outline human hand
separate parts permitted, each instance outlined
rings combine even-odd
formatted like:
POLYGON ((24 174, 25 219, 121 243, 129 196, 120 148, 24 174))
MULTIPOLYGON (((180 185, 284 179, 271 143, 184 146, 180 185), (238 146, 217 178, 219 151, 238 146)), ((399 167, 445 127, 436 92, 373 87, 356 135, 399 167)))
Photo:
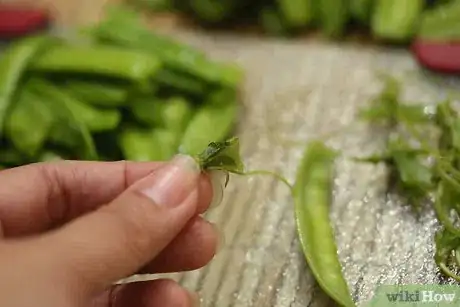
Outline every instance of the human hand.
POLYGON ((131 162, 92 162, 70 161, 33 164, 0 172, 0 306, 17 307, 45 306, 50 307, 142 307, 197 306, 197 298, 171 280, 159 280, 112 286, 116 281, 136 273, 163 273, 197 269, 208 263, 216 252, 218 237, 216 228, 198 215, 205 211, 211 202, 218 202, 222 199, 221 187, 213 190, 209 176, 201 173, 191 157, 180 156, 169 163, 131 162))

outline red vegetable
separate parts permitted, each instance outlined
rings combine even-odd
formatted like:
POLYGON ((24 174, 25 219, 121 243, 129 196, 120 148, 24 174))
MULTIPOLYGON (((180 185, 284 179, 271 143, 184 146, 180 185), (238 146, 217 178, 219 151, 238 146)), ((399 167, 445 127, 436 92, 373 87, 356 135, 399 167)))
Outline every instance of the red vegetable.
POLYGON ((452 42, 445 42, 425 41, 419 39, 414 42, 412 46, 412 51, 418 61, 422 66, 435 71, 454 74, 460 74, 460 41, 452 42))
POLYGON ((47 12, 39 9, 18 7, 4 5, 0 5, 0 38, 5 39, 11 39, 20 36, 26 35, 30 33, 46 27, 49 22, 49 16, 47 12))

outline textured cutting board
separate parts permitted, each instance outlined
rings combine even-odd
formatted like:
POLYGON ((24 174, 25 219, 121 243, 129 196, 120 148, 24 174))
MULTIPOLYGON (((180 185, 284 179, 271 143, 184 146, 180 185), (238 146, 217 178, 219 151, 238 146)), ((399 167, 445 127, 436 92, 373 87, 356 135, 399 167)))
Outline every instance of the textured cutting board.
MULTIPOLYGON (((337 130, 344 132, 329 142, 349 157, 368 154, 382 146, 386 136, 354 121, 358 107, 363 105, 380 90, 380 84, 374 75, 377 70, 387 71, 405 80, 405 98, 409 101, 431 103, 444 97, 448 89, 460 89, 460 83, 454 79, 434 79, 428 72, 420 71, 407 51, 349 44, 337 44, 318 41, 290 42, 265 39, 213 35, 169 29, 170 34, 205 50, 213 57, 237 62, 247 71, 242 100, 243 108, 238 129, 245 161, 249 169, 265 168, 279 171, 292 180, 304 146, 288 146, 275 135, 303 141, 337 130)), ((175 276, 183 285, 200 292, 204 306, 277 306, 282 307, 331 306, 331 302, 318 290, 301 253, 295 230, 292 200, 286 188, 270 178, 239 178, 233 175, 222 205, 206 215, 223 230, 226 238, 223 248, 209 266, 197 271, 175 276)), ((432 236, 437 226, 433 213, 429 208, 420 216, 414 215, 410 208, 394 196, 385 195, 386 169, 382 166, 359 165, 344 157, 338 161, 331 216, 336 232, 340 256, 354 299, 361 303, 370 299, 378 284, 421 284, 446 282, 438 273, 433 260, 432 236)))
MULTIPOLYGON (((249 169, 271 169, 283 173, 292 181, 303 150, 303 146, 287 146, 274 135, 305 141, 331 131, 344 130, 342 134, 330 140, 331 145, 342 150, 345 156, 364 155, 382 146, 385 136, 353 121, 357 109, 381 89, 374 75, 374 70, 385 70, 403 77, 407 86, 406 98, 410 101, 432 102, 443 97, 447 88, 460 88, 459 81, 444 79, 438 83, 428 80, 427 73, 420 71, 407 51, 348 44, 337 44, 318 41, 302 41, 292 42, 207 34, 177 29, 175 21, 167 20, 165 31, 204 50, 217 59, 236 61, 246 70, 246 79, 242 93, 242 107, 238 130, 245 162, 249 169), (346 126, 354 129, 345 131, 346 126)), ((317 287, 306 265, 296 236, 292 201, 286 188, 270 178, 258 177, 251 178, 232 176, 222 205, 208 213, 207 217, 222 229, 226 238, 221 250, 210 265, 200 270, 183 274, 169 275, 187 287, 200 293, 203 306, 228 307, 275 306, 280 307, 329 306, 333 305, 317 287)), ((338 161, 331 216, 346 277, 355 300, 362 303, 370 299, 376 286, 380 284, 436 283, 445 281, 439 276, 432 258, 433 254, 432 234, 437 227, 433 212, 428 209, 420 216, 416 216, 397 197, 384 195, 386 169, 381 166, 360 165, 343 158, 338 161)), ((96 20, 105 1, 75 1, 41 0, 34 2, 54 7, 60 25, 68 26, 96 20)), ((135 279, 149 279, 159 276, 136 276, 135 279)))

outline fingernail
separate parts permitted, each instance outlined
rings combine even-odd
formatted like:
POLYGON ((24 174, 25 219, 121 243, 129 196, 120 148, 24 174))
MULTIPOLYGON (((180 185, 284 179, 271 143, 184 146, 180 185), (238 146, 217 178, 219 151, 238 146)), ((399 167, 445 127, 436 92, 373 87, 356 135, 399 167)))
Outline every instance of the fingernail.
POLYGON ((212 193, 212 200, 210 206, 210 208, 215 208, 219 206, 222 202, 224 194, 225 183, 227 175, 228 174, 222 171, 213 171, 210 173, 213 192, 212 193))
POLYGON ((185 155, 177 155, 173 160, 153 173, 152 185, 143 191, 143 193, 157 204, 162 206, 171 207, 175 207, 183 201, 190 195, 197 185, 197 180, 200 173, 200 169, 196 162, 192 157, 185 155))

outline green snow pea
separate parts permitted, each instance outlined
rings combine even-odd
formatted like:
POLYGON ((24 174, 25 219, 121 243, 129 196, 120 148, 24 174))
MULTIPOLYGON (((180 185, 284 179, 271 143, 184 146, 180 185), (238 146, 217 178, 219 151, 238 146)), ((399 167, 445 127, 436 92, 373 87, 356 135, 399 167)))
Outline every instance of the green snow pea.
POLYGON ((188 101, 181 97, 171 97, 167 99, 149 98, 145 97, 137 100, 132 104, 131 109, 135 117, 141 122, 148 125, 164 127, 174 131, 183 132, 192 116, 192 107, 188 101))
POLYGON ((144 84, 148 82, 157 72, 160 68, 161 64, 153 55, 135 51, 100 45, 84 46, 63 45, 52 48, 36 59, 36 60, 30 68, 41 72, 94 74, 123 79, 144 84))
POLYGON ((351 0, 350 3, 350 13, 353 18, 363 24, 367 25, 369 22, 371 18, 372 9, 373 9, 374 0, 351 0))
POLYGON ((313 10, 312 1, 316 0, 277 0, 278 5, 286 21, 286 23, 293 27, 303 27, 307 25, 312 21, 313 17, 313 10))
POLYGON ((447 41, 456 40, 460 39, 460 0, 453 0, 429 10, 426 10, 422 15, 417 36, 424 39, 447 41))
POLYGON ((127 104, 128 90, 122 86, 106 82, 100 82, 96 80, 87 81, 83 80, 70 80, 65 83, 64 88, 74 96, 81 100, 97 106, 106 107, 119 107, 127 104))
POLYGON ((207 82, 225 85, 233 87, 239 85, 243 76, 243 72, 237 65, 229 64, 217 63, 208 59, 204 53, 184 44, 179 43, 167 37, 155 33, 143 26, 138 15, 130 12, 126 9, 113 8, 107 15, 107 19, 103 20, 99 25, 91 30, 91 34, 97 39, 128 48, 149 53, 161 60, 165 67, 196 77, 207 82))
POLYGON ((225 105, 219 105, 207 104, 198 109, 188 125, 183 135, 180 147, 180 151, 192 155, 196 155, 211 142, 223 140, 231 131, 237 115, 237 104, 233 101, 231 101, 225 105))
POLYGON ((125 158, 129 160, 138 161, 159 161, 166 160, 172 157, 176 151, 178 138, 176 133, 173 132, 166 129, 144 129, 136 127, 126 127, 121 133, 119 137, 119 144, 125 158))
POLYGON ((9 116, 6 121, 5 130, 6 134, 16 148, 24 154, 30 157, 34 156, 43 146, 54 123, 54 116, 49 104, 25 86, 21 90, 18 94, 16 103, 12 105, 9 116))
POLYGON ((297 171, 296 179, 293 190, 295 205, 295 211, 298 234, 306 260, 317 282, 324 291, 339 304, 346 307, 355 306, 342 272, 342 268, 338 256, 334 233, 330 223, 329 210, 332 194, 333 167, 336 153, 317 140, 307 144, 300 166, 297 171))
POLYGON ((406 41, 412 38, 416 31, 424 6, 424 0, 377 0, 372 17, 372 32, 376 37, 388 40, 397 41, 406 41))
POLYGON ((334 37, 341 36, 343 33, 349 17, 349 13, 348 0, 317 0, 316 9, 318 10, 319 18, 319 22, 322 30, 327 36, 334 37))
POLYGON ((32 37, 26 38, 13 43, 2 55, 0 59, 0 136, 2 135, 7 114, 10 107, 13 102, 13 97, 19 82, 24 72, 37 55, 46 48, 56 43, 57 39, 53 37, 41 36, 34 36, 32 37))
POLYGON ((75 107, 75 99, 67 93, 63 91, 51 83, 42 79, 31 79, 29 84, 30 88, 47 102, 52 110, 55 118, 55 123, 50 136, 52 140, 61 142, 65 145, 69 145, 79 151, 81 156, 78 158, 92 160, 97 160, 98 156, 92 136, 81 115, 78 113, 79 109, 75 107))

